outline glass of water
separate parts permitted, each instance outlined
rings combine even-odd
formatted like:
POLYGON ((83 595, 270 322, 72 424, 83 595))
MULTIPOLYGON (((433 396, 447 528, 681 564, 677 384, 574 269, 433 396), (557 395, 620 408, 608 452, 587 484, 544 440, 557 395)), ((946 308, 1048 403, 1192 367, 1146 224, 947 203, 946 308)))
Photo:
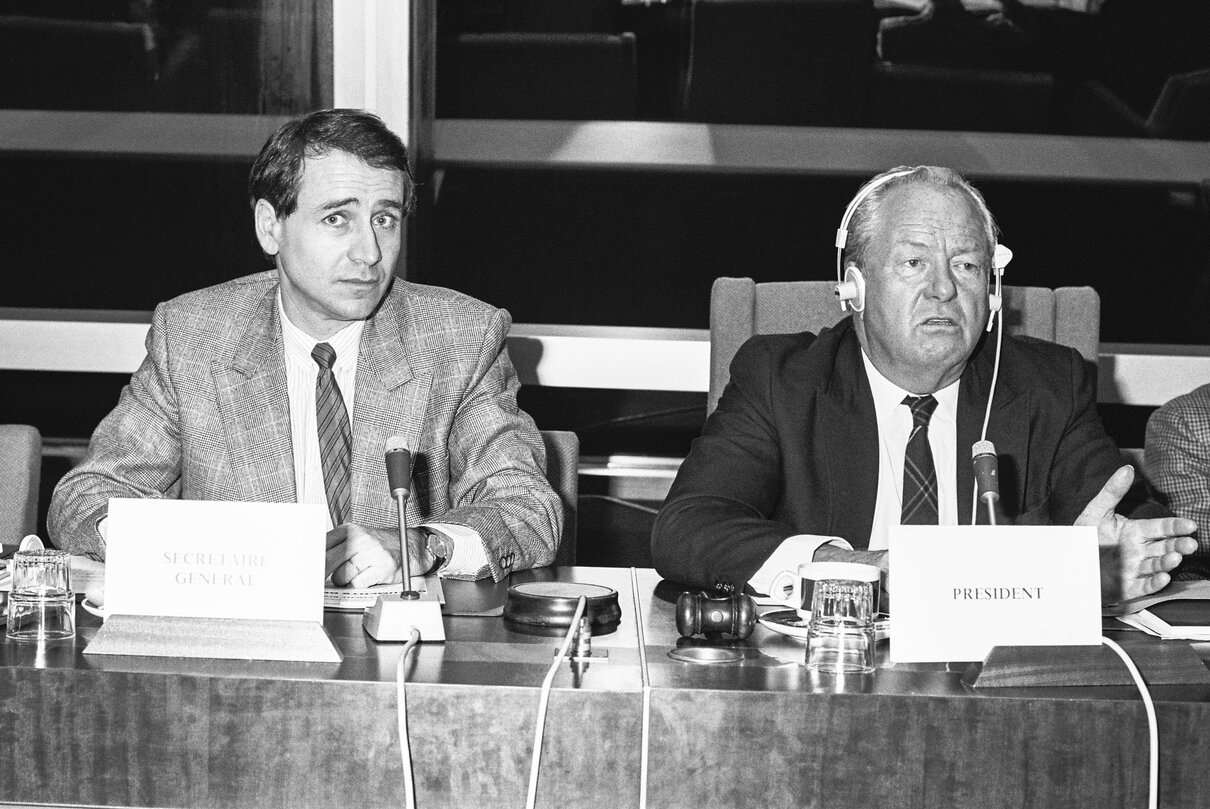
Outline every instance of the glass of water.
POLYGON ((812 600, 812 609, 808 632, 807 666, 812 670, 841 674, 871 673, 874 669, 875 631, 874 624, 874 593, 879 581, 880 571, 874 566, 850 564, 844 567, 855 569, 844 574, 844 578, 822 578, 815 582, 812 600))
POLYGON ((7 638, 17 641, 48 641, 74 638, 75 633, 74 617, 75 599, 70 583, 70 555, 63 550, 31 550, 16 552, 11 561, 12 590, 9 595, 7 626, 7 638))

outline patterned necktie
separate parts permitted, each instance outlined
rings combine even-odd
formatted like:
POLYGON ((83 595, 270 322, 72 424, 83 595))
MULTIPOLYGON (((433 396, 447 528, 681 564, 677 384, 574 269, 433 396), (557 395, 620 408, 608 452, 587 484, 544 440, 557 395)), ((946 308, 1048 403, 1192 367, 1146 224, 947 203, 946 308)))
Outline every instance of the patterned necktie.
POLYGON ((351 429, 344 401, 332 371, 337 356, 328 343, 318 343, 311 354, 319 367, 316 382, 316 413, 320 455, 326 495, 333 527, 343 524, 349 516, 351 497, 351 484, 350 469, 352 453, 351 429))
POLYGON ((928 437, 928 424, 938 401, 931 395, 918 397, 906 396, 902 402, 910 407, 913 417, 913 429, 906 446, 903 481, 901 517, 901 524, 938 524, 938 502, 937 477, 928 437))

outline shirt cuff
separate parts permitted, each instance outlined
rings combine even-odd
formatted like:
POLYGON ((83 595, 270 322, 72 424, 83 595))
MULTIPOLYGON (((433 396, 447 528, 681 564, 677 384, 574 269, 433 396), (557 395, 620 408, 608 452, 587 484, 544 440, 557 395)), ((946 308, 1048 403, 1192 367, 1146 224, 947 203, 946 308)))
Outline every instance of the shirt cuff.
POLYGON ((473 575, 486 568, 490 564, 484 547, 481 535, 475 530, 463 525, 434 522, 424 523, 416 527, 433 529, 440 532, 451 540, 452 553, 445 566, 438 572, 441 576, 454 575, 473 575))
POLYGON ((770 594, 769 589, 781 571, 789 571, 792 576, 797 576, 797 565, 811 561, 817 549, 827 543, 843 549, 852 550, 851 544, 841 538, 817 535, 802 534, 792 536, 784 540, 749 580, 749 586, 759 594, 779 597, 789 594, 770 594))

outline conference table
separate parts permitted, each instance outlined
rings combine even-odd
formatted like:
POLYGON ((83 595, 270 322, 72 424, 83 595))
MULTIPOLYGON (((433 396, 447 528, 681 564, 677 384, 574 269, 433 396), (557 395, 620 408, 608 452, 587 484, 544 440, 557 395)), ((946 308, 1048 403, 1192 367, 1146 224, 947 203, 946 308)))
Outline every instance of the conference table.
MULTIPOLYGON (((588 663, 562 662, 550 696, 537 793, 537 806, 744 806, 879 807, 1143 807, 1147 799, 1147 726, 1142 702, 1133 687, 975 689, 963 684, 968 664, 893 664, 881 641, 874 675, 845 678, 811 672, 804 666, 805 642, 759 626, 746 641, 678 637, 674 616, 680 587, 645 569, 576 567, 518 572, 504 582, 445 582, 447 641, 420 644, 406 660, 408 722, 418 807, 524 806, 541 683, 562 639, 549 629, 508 623, 499 613, 511 583, 572 580, 616 589, 623 617, 611 631, 594 635, 588 663), (687 663, 668 655, 678 648, 720 645, 737 651, 738 663, 687 663)), ((326 612, 324 626, 344 657, 338 664, 84 655, 101 619, 80 610, 76 640, 42 646, 0 642, 0 804, 172 807, 368 807, 404 805, 395 676, 403 643, 377 643, 363 631, 359 614, 326 612)), ((1155 687, 1161 753, 1160 806, 1210 807, 1210 688, 1194 684, 1155 687)), ((1126 648, 1162 643, 1135 633, 1119 633, 1126 648)))

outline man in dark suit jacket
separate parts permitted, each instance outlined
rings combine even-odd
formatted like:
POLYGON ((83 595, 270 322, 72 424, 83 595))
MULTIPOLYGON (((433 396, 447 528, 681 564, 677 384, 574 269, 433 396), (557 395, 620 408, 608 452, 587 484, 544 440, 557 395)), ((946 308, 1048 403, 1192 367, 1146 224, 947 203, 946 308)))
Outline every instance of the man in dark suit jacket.
MULTIPOLYGON (((859 287, 853 317, 819 334, 755 336, 740 349, 731 365, 731 380, 681 469, 655 524, 652 548, 656 568, 669 579, 730 591, 746 584, 764 593, 778 571, 811 560, 860 561, 886 567, 887 525, 901 521, 905 450, 914 426, 904 395, 933 395, 938 402, 928 440, 936 457, 937 511, 933 523, 970 523, 974 473, 965 455, 979 437, 993 377, 995 338, 984 339, 996 230, 980 194, 950 169, 899 168, 873 179, 856 197, 845 261, 859 287)), ((1117 601, 1161 588, 1184 553, 1193 552, 1192 525, 1142 505, 1131 520, 1114 512, 1133 480, 1096 415, 1093 383, 1076 351, 1036 340, 1005 338, 988 430, 999 452, 1003 516, 1017 523, 1097 525, 1103 552, 1103 586, 1105 601, 1117 601)))
POLYGON ((545 448, 532 420, 516 406, 518 380, 505 348, 509 313, 446 289, 407 283, 393 276, 414 188, 403 144, 377 117, 356 110, 327 110, 290 122, 268 141, 253 167, 250 192, 258 241, 278 268, 191 293, 158 306, 147 339, 148 355, 92 438, 86 459, 62 479, 52 499, 47 522, 57 546, 103 560, 108 503, 111 496, 326 503, 331 509, 327 567, 335 583, 360 587, 400 580, 401 552, 395 510, 383 465, 387 439, 400 436, 414 457, 407 547, 414 576, 437 568, 454 577, 502 579, 510 570, 550 564, 560 535, 563 508, 544 476, 545 448), (339 347, 332 368, 348 419, 347 479, 340 508, 333 510, 319 434, 316 344, 339 347))

